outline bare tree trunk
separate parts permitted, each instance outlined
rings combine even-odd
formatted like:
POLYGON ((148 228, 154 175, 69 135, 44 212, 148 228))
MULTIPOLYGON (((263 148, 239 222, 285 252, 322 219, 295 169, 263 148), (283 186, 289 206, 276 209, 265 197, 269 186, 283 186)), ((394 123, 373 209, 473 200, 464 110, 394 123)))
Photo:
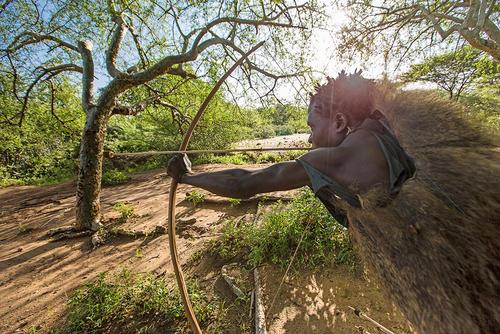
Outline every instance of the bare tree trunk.
POLYGON ((109 113, 96 107, 91 107, 87 114, 86 124, 84 129, 80 148, 79 163, 79 172, 77 184, 76 203, 76 230, 97 230, 101 218, 100 199, 102 172, 103 151, 106 128, 109 117, 109 113))

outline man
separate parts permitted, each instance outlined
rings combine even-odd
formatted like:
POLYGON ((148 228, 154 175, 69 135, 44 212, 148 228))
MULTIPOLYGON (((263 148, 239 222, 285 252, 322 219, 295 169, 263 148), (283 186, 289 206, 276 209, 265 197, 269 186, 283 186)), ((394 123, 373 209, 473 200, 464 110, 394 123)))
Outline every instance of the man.
POLYGON ((327 78, 328 82, 324 85, 316 87, 316 91, 311 97, 308 113, 308 124, 311 129, 310 141, 314 149, 294 161, 282 162, 259 170, 231 169, 207 173, 191 174, 190 163, 186 156, 176 156, 170 160, 167 170, 168 175, 183 183, 199 187, 221 196, 236 198, 248 198, 256 194, 298 188, 306 185, 310 187, 337 220, 347 227, 345 204, 351 207, 362 207, 361 194, 376 187, 382 187, 391 198, 397 194, 405 180, 412 177, 416 171, 412 158, 405 153, 390 129, 384 117, 379 111, 374 109, 374 82, 362 77, 359 72, 349 75, 342 71, 336 79, 327 78))
POLYGON ((384 99, 384 112, 399 130, 401 138, 419 161, 420 175, 402 189, 402 184, 416 173, 413 161, 400 146, 382 114, 374 108, 374 84, 357 73, 349 76, 342 72, 338 78, 318 87, 310 102, 308 120, 312 132, 310 140, 316 148, 295 161, 276 164, 260 170, 233 169, 212 173, 186 174, 189 164, 180 156, 172 159, 168 167, 168 173, 182 182, 201 187, 223 196, 248 197, 261 192, 290 189, 308 185, 338 221, 345 224, 346 213, 349 219, 349 231, 370 268, 374 270, 393 300, 419 333, 458 333, 462 334, 497 333, 500 326, 500 178, 500 158, 497 138, 463 115, 463 106, 449 101, 427 91, 401 91, 384 99))

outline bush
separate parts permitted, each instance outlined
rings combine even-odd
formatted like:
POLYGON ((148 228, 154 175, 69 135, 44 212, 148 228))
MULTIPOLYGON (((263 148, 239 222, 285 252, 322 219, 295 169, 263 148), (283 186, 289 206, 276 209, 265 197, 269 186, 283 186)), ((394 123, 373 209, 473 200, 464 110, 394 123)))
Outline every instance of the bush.
MULTIPOLYGON (((100 274, 97 279, 76 290, 69 299, 67 319, 62 331, 64 333, 123 332, 121 333, 167 332, 171 333, 186 329, 186 325, 183 307, 178 291, 168 288, 164 280, 147 274, 133 274, 125 270, 108 281, 105 273, 100 274)), ((201 292, 196 284, 188 281, 188 288, 198 320, 203 324, 214 319, 215 309, 201 292)))
POLYGON ((194 207, 201 203, 205 200, 205 196, 204 194, 197 191, 186 192, 186 200, 192 203, 194 207))
POLYGON ((500 97, 494 93, 485 91, 479 91, 474 94, 464 94, 459 101, 465 106, 468 116, 483 125, 488 129, 499 134, 500 130, 500 97))
POLYGON ((253 134, 255 138, 260 139, 270 138, 276 136, 276 133, 273 125, 265 124, 255 128, 253 134))
POLYGON ((132 206, 122 202, 117 202, 113 207, 119 214, 120 212, 121 218, 124 222, 125 221, 132 216, 135 210, 136 209, 132 206))
POLYGON ((118 184, 123 183, 130 180, 131 178, 130 176, 123 172, 118 170, 111 170, 103 173, 102 180, 102 185, 114 185, 118 184))
POLYGON ((285 124, 287 125, 283 125, 277 126, 275 132, 277 136, 291 135, 292 134, 296 133, 294 126, 289 124, 285 124))
POLYGON ((354 250, 347 230, 334 220, 321 203, 310 190, 304 189, 292 202, 287 205, 280 203, 273 205, 272 210, 264 215, 260 223, 256 224, 252 222, 228 220, 224 222, 221 237, 214 244, 214 250, 224 258, 230 258, 238 256, 244 257, 250 265, 255 266, 267 262, 279 265, 283 268, 287 266, 294 251, 303 236, 299 251, 294 261, 294 268, 308 267, 314 268, 333 263, 345 264, 353 268, 358 264, 358 258, 354 250))

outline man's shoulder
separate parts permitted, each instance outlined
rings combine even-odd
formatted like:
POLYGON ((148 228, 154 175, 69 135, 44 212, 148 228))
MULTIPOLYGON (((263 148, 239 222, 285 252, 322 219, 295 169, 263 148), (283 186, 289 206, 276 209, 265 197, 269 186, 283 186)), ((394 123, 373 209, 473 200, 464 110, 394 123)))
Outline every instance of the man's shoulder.
POLYGON ((344 147, 350 150, 355 150, 355 151, 368 149, 373 146, 376 147, 379 145, 377 139, 373 133, 367 129, 360 128, 346 137, 346 139, 338 147, 344 147))

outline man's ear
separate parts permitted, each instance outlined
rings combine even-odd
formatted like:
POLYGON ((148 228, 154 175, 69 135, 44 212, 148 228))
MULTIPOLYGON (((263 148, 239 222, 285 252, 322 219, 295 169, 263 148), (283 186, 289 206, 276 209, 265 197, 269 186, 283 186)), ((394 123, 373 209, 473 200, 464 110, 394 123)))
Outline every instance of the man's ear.
POLYGON ((335 129, 337 133, 343 132, 347 129, 348 125, 348 120, 345 114, 341 113, 337 113, 336 112, 334 122, 335 120, 335 129))

